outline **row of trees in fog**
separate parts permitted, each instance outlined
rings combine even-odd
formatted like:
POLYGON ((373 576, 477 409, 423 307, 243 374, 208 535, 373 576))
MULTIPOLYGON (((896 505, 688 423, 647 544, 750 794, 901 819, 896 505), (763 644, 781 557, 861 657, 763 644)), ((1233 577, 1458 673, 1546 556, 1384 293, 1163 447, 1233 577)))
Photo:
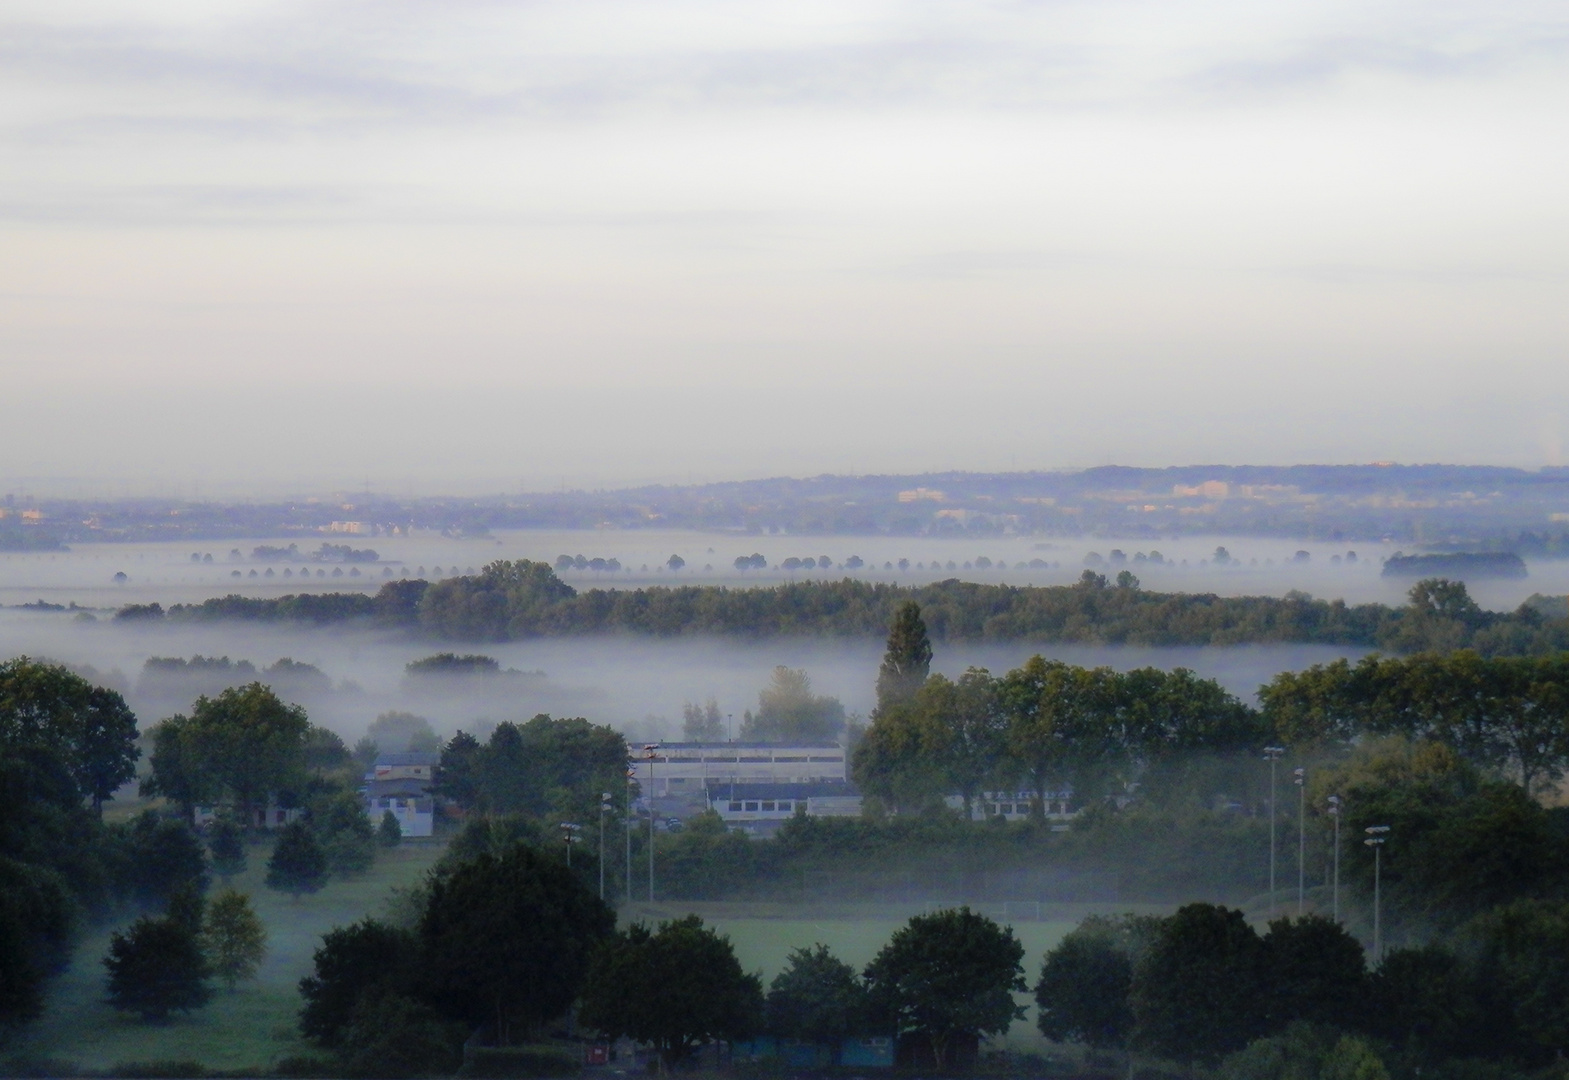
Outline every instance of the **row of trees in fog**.
POLYGON ((700 586, 575 590, 543 562, 493 562, 478 573, 431 583, 420 580, 388 582, 377 594, 303 594, 267 599, 232 596, 170 607, 166 617, 182 620, 224 619, 332 623, 354 620, 411 629, 446 640, 495 641, 543 636, 626 633, 660 636, 881 636, 901 603, 918 602, 934 640, 1147 645, 1225 645, 1251 643, 1316 643, 1377 648, 1396 653, 1471 648, 1485 655, 1536 655, 1569 648, 1569 621, 1538 604, 1503 615, 1479 609, 1460 583, 1433 580, 1416 583, 1405 607, 1317 600, 1295 592, 1283 598, 1161 593, 1142 590, 1130 574, 1114 583, 1090 570, 1073 586, 1021 587, 951 580, 913 587, 851 580, 803 582, 756 588, 700 586))
POLYGON ((920 609, 911 601, 896 614, 878 687, 879 705, 853 756, 854 775, 863 790, 892 808, 913 809, 956 792, 968 810, 982 790, 1030 791, 1037 817, 1048 799, 1069 791, 1080 806, 1167 784, 1172 768, 1185 769, 1194 756, 1244 756, 1276 741, 1310 757, 1370 737, 1395 736, 1441 743, 1481 769, 1512 778, 1530 795, 1559 781, 1569 767, 1569 655, 1483 658, 1470 650, 1393 659, 1370 656, 1353 665, 1345 660, 1278 675, 1260 691, 1261 709, 1252 708, 1218 685, 1184 670, 1084 668, 1038 657, 1000 676, 973 667, 956 680, 929 674, 931 651, 920 609))

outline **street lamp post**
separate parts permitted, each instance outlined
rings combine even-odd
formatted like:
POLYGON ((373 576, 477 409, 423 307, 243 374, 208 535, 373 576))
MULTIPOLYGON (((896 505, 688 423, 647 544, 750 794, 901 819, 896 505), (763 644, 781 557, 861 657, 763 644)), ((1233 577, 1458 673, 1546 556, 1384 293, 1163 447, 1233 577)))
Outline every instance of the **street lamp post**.
POLYGON ((649 788, 648 799, 650 815, 649 819, 648 900, 651 905, 655 898, 655 797, 654 766, 661 743, 644 744, 645 756, 649 764, 649 788))
POLYGON ((1363 844, 1373 848, 1375 855, 1374 935, 1374 963, 1381 961, 1382 955, 1381 920, 1381 850, 1390 830, 1390 826, 1372 826, 1365 829, 1368 837, 1363 844))
POLYGON ((1333 879, 1332 892, 1333 918, 1337 924, 1340 920, 1339 905, 1340 855, 1341 796, 1331 795, 1328 800, 1329 804, 1328 813, 1334 820, 1333 863, 1333 879))
POLYGON ((1284 748, 1271 746, 1264 749, 1264 757, 1270 764, 1270 848, 1269 871, 1269 900, 1271 917, 1275 915, 1276 868, 1276 768, 1279 757, 1284 753, 1284 748))
POLYGON ((612 805, 612 795, 609 791, 601 793, 600 800, 599 829, 599 898, 603 901, 605 893, 605 822, 612 805))
POLYGON ((1305 768, 1297 767, 1294 771, 1294 782, 1299 788, 1299 851, 1298 855, 1299 871, 1297 917, 1301 919, 1304 913, 1305 895, 1305 768))

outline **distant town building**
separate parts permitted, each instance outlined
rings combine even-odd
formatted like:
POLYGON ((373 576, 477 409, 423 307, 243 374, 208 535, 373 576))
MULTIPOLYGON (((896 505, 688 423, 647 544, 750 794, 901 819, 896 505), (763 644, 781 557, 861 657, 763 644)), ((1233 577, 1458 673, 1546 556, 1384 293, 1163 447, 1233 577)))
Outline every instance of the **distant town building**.
POLYGON ((357 521, 333 521, 321 530, 328 533, 359 535, 372 535, 376 533, 376 526, 372 523, 357 521))
POLYGON ((863 801, 858 790, 843 781, 812 783, 743 783, 710 785, 708 804, 728 825, 766 834, 797 813, 820 817, 859 817, 863 801))
POLYGON ((897 498, 900 503, 911 503, 916 501, 927 500, 941 503, 947 500, 944 491, 919 487, 899 492, 897 498))
POLYGON ((1227 498, 1231 487, 1227 482, 1213 480, 1203 482, 1194 486, 1178 484, 1173 486, 1173 495, 1179 497, 1227 498))
POLYGON ((366 778, 362 794, 368 816, 377 824, 390 811, 398 822, 404 837, 428 837, 433 835, 435 810, 434 799, 430 790, 440 758, 439 754, 430 752, 384 753, 378 756, 366 778))

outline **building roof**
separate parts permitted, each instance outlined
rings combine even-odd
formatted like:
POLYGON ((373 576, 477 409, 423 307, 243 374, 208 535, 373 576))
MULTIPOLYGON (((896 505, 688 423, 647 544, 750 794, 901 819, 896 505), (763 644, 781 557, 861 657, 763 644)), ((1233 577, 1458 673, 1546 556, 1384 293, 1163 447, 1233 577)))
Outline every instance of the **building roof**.
POLYGON ((440 762, 440 752, 407 752, 378 754, 374 764, 378 767, 417 766, 438 766, 440 762))

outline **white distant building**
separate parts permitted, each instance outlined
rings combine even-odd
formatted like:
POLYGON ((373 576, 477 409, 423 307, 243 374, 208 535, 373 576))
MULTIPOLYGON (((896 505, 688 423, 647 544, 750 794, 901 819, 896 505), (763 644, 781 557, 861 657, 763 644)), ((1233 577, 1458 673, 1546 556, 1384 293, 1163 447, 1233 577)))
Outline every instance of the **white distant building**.
POLYGON ((434 831, 434 798, 429 791, 440 759, 439 753, 385 753, 378 757, 366 777, 363 792, 367 813, 373 824, 378 824, 386 813, 392 813, 405 837, 431 837, 434 831))
POLYGON ((720 784, 808 784, 830 782, 845 783, 848 779, 845 748, 833 743, 791 745, 744 742, 717 743, 663 743, 650 755, 637 746, 628 747, 635 777, 645 797, 665 798, 690 797, 702 800, 720 784))

